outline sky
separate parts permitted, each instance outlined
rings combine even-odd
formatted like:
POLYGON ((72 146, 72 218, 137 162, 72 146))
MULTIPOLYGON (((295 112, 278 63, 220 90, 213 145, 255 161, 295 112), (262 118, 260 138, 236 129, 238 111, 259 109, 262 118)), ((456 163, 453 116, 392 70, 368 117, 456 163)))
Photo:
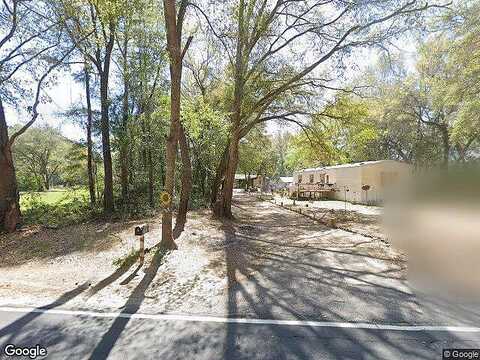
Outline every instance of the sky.
MULTIPOLYGON (((39 117, 33 126, 41 126, 47 124, 60 130, 63 135, 68 138, 75 141, 80 141, 85 139, 85 135, 82 127, 67 120, 58 115, 70 108, 73 104, 85 101, 84 93, 84 89, 81 84, 75 82, 69 74, 63 73, 56 85, 43 91, 50 98, 49 102, 39 105, 38 109, 39 113, 39 117)), ((6 106, 6 115, 9 126, 17 124, 23 124, 29 119, 29 115, 22 111, 17 111, 11 107, 6 106)))
MULTIPOLYGON (((39 126, 47 124, 58 129, 66 137, 72 140, 77 141, 85 140, 85 130, 80 126, 60 117, 60 113, 72 107, 72 105, 80 103, 85 106, 84 88, 82 84, 74 81, 71 75, 66 72, 62 72, 58 77, 57 83, 53 86, 44 90, 50 99, 50 101, 39 106, 39 117, 34 126, 39 126)), ((361 69, 360 72, 370 66, 375 64, 378 59, 378 52, 371 50, 361 50, 356 58, 355 65, 361 69)), ((403 40, 396 45, 400 48, 407 61, 407 66, 413 70, 416 53, 416 42, 403 40)), ((7 106, 6 109, 7 121, 10 126, 15 124, 24 123, 28 118, 28 114, 21 113, 7 106)), ((292 132, 299 131, 296 127, 288 126, 282 126, 270 121, 267 125, 267 132, 273 134, 279 131, 288 131, 292 132)), ((347 69, 346 78, 354 78, 360 71, 351 64, 347 69)))

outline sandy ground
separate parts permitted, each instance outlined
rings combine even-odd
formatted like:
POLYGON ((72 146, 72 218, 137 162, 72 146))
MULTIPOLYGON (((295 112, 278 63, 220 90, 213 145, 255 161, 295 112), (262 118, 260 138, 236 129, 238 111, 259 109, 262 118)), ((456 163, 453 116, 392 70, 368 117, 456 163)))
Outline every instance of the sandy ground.
POLYGON ((306 200, 300 201, 278 196, 271 198, 271 202, 285 208, 308 216, 316 221, 354 233, 368 237, 386 241, 388 246, 388 237, 383 225, 383 210, 381 207, 347 203, 340 201, 329 200, 327 201, 308 201, 306 200))
MULTIPOLYGON (((321 200, 310 201, 306 200, 302 200, 298 201, 294 201, 300 206, 304 206, 308 204, 311 208, 327 210, 338 210, 350 212, 354 212, 359 214, 381 216, 383 209, 382 207, 358 204, 346 203, 342 201, 332 200, 321 201, 321 200)), ((276 195, 275 198, 278 202, 282 201, 286 204, 292 204, 294 200, 276 195)))
MULTIPOLYGON (((36 229, 1 238, 0 269, 0 306, 39 306, 151 313, 170 313, 273 318, 406 323, 470 323, 476 321, 477 313, 465 308, 442 304, 421 297, 412 290, 407 281, 407 268, 404 256, 383 241, 354 232, 330 227, 268 201, 259 201, 257 196, 237 194, 234 208, 236 220, 223 222, 213 219, 207 210, 190 212, 186 230, 177 241, 179 249, 165 254, 154 249, 148 254, 142 268, 136 262, 120 266, 114 264, 115 260, 123 258, 138 246, 132 230, 138 222, 109 224, 83 224, 57 230, 36 229)), ((152 227, 146 239, 147 248, 156 245, 160 236, 159 219, 147 219, 152 227)))
POLYGON ((154 304, 155 310, 166 311, 176 309, 185 294, 189 293, 193 285, 201 284, 206 294, 212 294, 217 288, 226 286, 224 282, 208 268, 210 257, 202 241, 207 233, 210 243, 223 242, 222 232, 217 229, 222 225, 212 220, 207 210, 190 213, 187 229, 178 240, 179 250, 155 258, 155 248, 146 255, 145 263, 141 268, 138 261, 122 265, 122 261, 138 248, 138 239, 133 235, 135 226, 148 221, 151 231, 145 236, 145 248, 152 248, 157 245, 161 236, 161 224, 159 219, 144 219, 136 222, 105 224, 84 224, 56 230, 35 228, 9 236, 4 235, 0 240, 2 245, 0 259, 0 303, 21 306, 42 306, 56 301, 72 291, 83 294, 72 299, 68 298, 69 307, 82 308, 121 309, 145 276, 152 273, 154 267, 158 267, 157 275, 142 300, 145 307, 154 304))
MULTIPOLYGON (((307 238, 306 243, 314 242, 316 228, 308 231, 302 222, 309 220, 265 202, 256 201, 256 196, 238 194, 240 200, 234 208, 238 221, 225 223, 213 219, 207 210, 190 212, 187 229, 178 240, 179 249, 162 257, 154 258, 154 250, 147 255, 145 264, 140 269, 138 262, 121 266, 119 261, 138 248, 138 239, 133 235, 135 225, 148 221, 152 230, 146 237, 146 248, 156 245, 161 235, 161 225, 157 218, 125 223, 82 224, 61 229, 49 229, 33 228, 1 239, 0 274, 2 281, 0 285, 0 304, 40 306, 54 302, 73 289, 82 288, 82 295, 68 301, 68 307, 81 308, 121 309, 127 301, 139 301, 144 311, 178 312, 185 313, 209 313, 228 310, 228 289, 231 283, 248 279, 250 272, 256 272, 253 268, 235 275, 235 280, 229 278, 228 247, 235 253, 248 253, 241 249, 237 249, 241 234, 254 235, 262 230, 262 221, 258 222, 258 217, 268 217, 271 212, 283 211, 281 216, 300 221, 298 230, 291 234, 284 234, 290 239, 296 236, 301 238, 292 241, 298 242, 303 237, 307 238), (156 275, 146 288, 141 279, 154 270, 156 275), (139 286, 145 287, 138 299, 132 298, 139 286)), ((374 252, 387 251, 392 259, 399 261, 400 257, 382 244, 378 244, 367 251, 374 252)), ((239 267, 261 266, 263 259, 243 259, 239 267)), ((257 255, 275 245, 266 242, 255 248, 257 255)), ((344 233, 345 239, 336 239, 347 244, 355 238, 354 234, 344 233)), ((238 261, 239 256, 234 255, 233 260, 238 261)))

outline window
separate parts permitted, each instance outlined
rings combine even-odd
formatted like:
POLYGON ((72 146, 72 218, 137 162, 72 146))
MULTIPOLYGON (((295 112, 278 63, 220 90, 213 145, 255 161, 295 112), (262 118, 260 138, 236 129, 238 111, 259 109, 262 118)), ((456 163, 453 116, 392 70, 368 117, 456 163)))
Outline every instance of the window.
POLYGON ((326 183, 329 184, 330 183, 329 179, 329 175, 326 175, 326 183))
POLYGON ((309 182, 312 183, 314 182, 314 174, 310 174, 309 178, 309 182))
POLYGON ((302 175, 298 175, 298 183, 302 183, 302 175))

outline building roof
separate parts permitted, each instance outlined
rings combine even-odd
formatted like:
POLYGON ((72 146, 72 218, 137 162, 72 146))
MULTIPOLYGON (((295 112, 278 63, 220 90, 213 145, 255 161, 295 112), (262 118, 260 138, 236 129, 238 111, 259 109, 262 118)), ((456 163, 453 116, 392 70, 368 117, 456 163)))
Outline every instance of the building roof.
POLYGON ((330 166, 314 168, 309 168, 298 171, 301 172, 310 172, 315 171, 328 170, 342 168, 361 167, 359 166, 372 165, 387 162, 398 162, 400 161, 392 160, 378 160, 376 161, 367 161, 352 163, 346 164, 342 164, 330 166))
POLYGON ((245 180, 246 178, 255 179, 257 178, 257 175, 255 174, 248 175, 244 174, 235 174, 235 180, 245 180))
POLYGON ((367 165, 380 164, 378 163, 389 162, 393 160, 378 160, 376 161, 367 161, 354 163, 346 164, 342 164, 331 166, 325 167, 325 169, 348 168, 351 167, 358 167, 367 165))
POLYGON ((284 183, 292 183, 293 181, 293 177, 280 177, 280 181, 284 183))

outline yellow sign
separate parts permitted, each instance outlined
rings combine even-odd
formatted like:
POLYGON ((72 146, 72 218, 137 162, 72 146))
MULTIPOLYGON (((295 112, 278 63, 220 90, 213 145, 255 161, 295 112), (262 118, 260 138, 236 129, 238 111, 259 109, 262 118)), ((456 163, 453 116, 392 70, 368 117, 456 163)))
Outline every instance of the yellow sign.
POLYGON ((170 195, 166 192, 162 192, 160 196, 160 199, 163 206, 167 206, 170 205, 171 199, 170 195))

